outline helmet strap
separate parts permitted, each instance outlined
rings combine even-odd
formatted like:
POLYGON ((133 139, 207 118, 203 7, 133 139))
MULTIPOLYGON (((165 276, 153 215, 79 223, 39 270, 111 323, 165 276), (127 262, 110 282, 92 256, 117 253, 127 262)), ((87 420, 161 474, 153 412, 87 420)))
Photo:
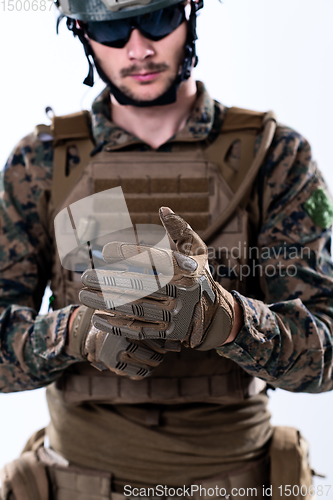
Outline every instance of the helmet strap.
POLYGON ((196 54, 196 50, 195 43, 197 39, 196 26, 196 18, 197 7, 195 1, 191 0, 191 10, 189 19, 187 23, 187 38, 185 48, 185 55, 179 79, 180 82, 186 80, 190 77, 192 69, 192 65, 194 62, 194 67, 196 67, 198 63, 198 58, 196 54))
MULTIPOLYGON (((88 74, 83 83, 88 86, 93 87, 94 83, 94 63, 96 66, 96 63, 92 49, 90 44, 86 37, 85 38, 84 31, 80 28, 78 28, 76 24, 76 20, 71 18, 67 18, 67 28, 72 32, 74 37, 78 37, 82 44, 84 48, 85 53, 89 66, 88 70, 88 74)), ((58 31, 59 22, 62 20, 58 19, 57 28, 57 33, 58 31)))

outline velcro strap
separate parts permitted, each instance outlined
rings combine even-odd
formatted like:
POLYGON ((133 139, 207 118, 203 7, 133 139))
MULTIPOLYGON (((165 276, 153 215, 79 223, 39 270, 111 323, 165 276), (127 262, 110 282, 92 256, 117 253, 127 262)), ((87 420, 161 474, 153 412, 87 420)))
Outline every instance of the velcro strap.
POLYGON ((221 304, 212 322, 207 331, 206 336, 203 342, 197 349, 200 350, 208 350, 216 348, 224 343, 228 338, 230 334, 232 326, 232 319, 230 318, 230 314, 227 308, 223 308, 221 304))
POLYGON ((84 306, 80 306, 77 313, 70 331, 69 334, 69 342, 68 349, 70 354, 79 359, 84 359, 83 350, 84 342, 90 329, 92 316, 95 310, 84 306))

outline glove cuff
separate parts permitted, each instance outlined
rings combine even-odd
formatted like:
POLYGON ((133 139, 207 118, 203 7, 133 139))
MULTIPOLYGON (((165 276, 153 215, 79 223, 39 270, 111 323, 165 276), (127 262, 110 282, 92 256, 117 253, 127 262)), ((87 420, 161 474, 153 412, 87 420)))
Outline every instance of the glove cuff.
POLYGON ((67 352, 71 355, 78 359, 86 359, 86 355, 84 354, 84 350, 85 340, 91 327, 91 320, 92 316, 95 311, 94 309, 84 306, 80 306, 77 313, 71 328, 69 332, 67 352))
POLYGON ((215 349, 223 344, 228 338, 233 328, 235 316, 234 309, 234 300, 232 294, 223 288, 223 293, 220 299, 217 311, 210 324, 207 330, 203 341, 197 349, 205 351, 211 349, 215 349))

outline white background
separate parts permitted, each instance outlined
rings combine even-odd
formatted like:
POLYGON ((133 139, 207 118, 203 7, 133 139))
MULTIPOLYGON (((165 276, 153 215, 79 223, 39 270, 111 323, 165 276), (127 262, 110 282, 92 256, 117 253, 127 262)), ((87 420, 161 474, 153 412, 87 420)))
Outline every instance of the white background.
MULTIPOLYGON (((199 19, 199 37, 198 50, 200 61, 195 77, 204 81, 212 96, 225 104, 261 110, 273 109, 281 122, 295 128, 311 141, 314 154, 333 192, 332 146, 333 138, 333 101, 332 97, 333 81, 332 63, 333 55, 333 0, 225 0, 222 4, 215 0, 206 0, 206 6, 199 19)), ((48 123, 43 109, 51 104, 56 114, 65 114, 87 107, 103 86, 99 83, 92 91, 81 84, 88 70, 81 46, 62 25, 59 36, 55 36, 55 12, 48 12, 50 1, 45 12, 9 12, 7 1, 0 1, 0 84, 1 136, 0 165, 4 163, 12 148, 21 137, 30 132, 37 123, 48 123)), ((278 390, 271 394, 272 423, 299 427, 310 442, 313 468, 328 475, 317 483, 332 485, 331 491, 325 498, 333 499, 333 422, 332 395, 299 395, 278 390)), ((0 466, 17 456, 30 434, 48 423, 48 415, 43 390, 0 396, 0 466)), ((13 5, 19 8, 20 4, 14 0, 13 5)))

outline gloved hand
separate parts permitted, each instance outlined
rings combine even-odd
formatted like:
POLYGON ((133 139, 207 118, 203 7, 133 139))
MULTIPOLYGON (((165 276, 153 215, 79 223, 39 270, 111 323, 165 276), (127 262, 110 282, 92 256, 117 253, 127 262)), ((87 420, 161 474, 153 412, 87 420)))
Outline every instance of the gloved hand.
POLYGON ((141 255, 149 250, 153 262, 166 262, 166 268, 170 268, 170 261, 173 265, 174 273, 167 285, 152 293, 154 280, 159 277, 126 271, 121 273, 110 270, 87 270, 82 276, 82 281, 85 287, 80 293, 80 301, 87 306, 97 309, 92 319, 96 328, 117 336, 135 339, 166 339, 165 349, 176 341, 183 342, 186 346, 206 350, 220 346, 227 340, 234 324, 234 300, 231 294, 213 280, 208 267, 208 250, 203 241, 182 218, 173 213, 169 208, 160 208, 160 218, 171 239, 176 243, 177 251, 174 251, 141 245, 138 253, 138 245, 116 242, 106 244, 103 249, 103 259, 107 262, 114 262, 122 258, 136 267, 142 265, 141 255))
POLYGON ((126 376, 134 380, 138 380, 150 375, 156 366, 162 362, 165 352, 164 345, 165 341, 161 340, 156 340, 138 341, 112 335, 104 331, 99 330, 92 324, 91 319, 95 310, 81 305, 75 313, 74 320, 69 329, 67 345, 67 353, 79 360, 87 360, 99 370, 104 370, 108 369, 120 375, 126 376))

